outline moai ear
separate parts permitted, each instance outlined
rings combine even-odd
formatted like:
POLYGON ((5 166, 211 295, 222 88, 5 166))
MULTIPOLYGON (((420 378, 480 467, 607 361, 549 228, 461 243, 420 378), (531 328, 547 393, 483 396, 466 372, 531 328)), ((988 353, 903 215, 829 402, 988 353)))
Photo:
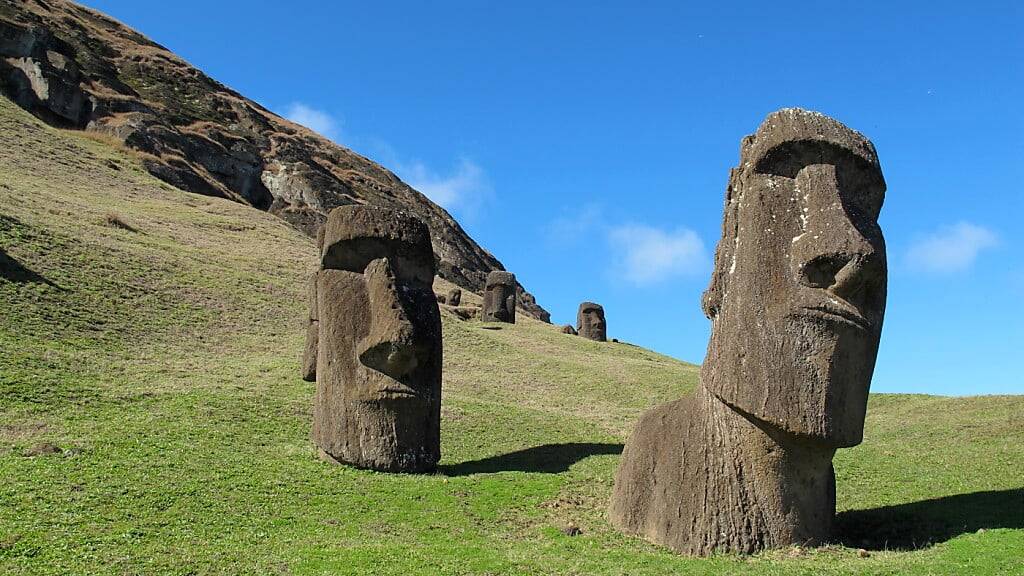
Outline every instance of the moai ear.
POLYGON ((702 295, 702 308, 705 315, 710 319, 715 319, 720 309, 726 292, 730 274, 733 268, 737 245, 739 208, 740 200, 736 192, 736 180, 739 175, 739 170, 734 167, 731 171, 726 193, 722 235, 716 249, 714 266, 709 287, 702 295))

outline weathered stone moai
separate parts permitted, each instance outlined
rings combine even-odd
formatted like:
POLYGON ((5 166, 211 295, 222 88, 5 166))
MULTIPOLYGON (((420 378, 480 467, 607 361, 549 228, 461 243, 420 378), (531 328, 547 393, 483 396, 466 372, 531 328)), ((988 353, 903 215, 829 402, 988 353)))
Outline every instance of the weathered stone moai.
POLYGON ((603 308, 601 305, 590 302, 584 302, 579 305, 577 320, 577 332, 582 337, 601 342, 607 341, 607 334, 605 316, 603 308))
POLYGON ((447 304, 451 306, 457 307, 461 305, 462 290, 458 288, 453 288, 448 292, 447 299, 447 304))
MULTIPOLYGON (((319 329, 317 296, 316 292, 317 278, 317 272, 311 276, 307 290, 309 315, 308 313, 306 340, 302 363, 302 379, 308 382, 316 382, 316 365, 318 350, 319 329)), ((322 257, 325 231, 326 226, 322 225, 317 229, 316 241, 318 258, 322 257)))
POLYGON ((503 271, 493 271, 488 274, 486 281, 482 313, 482 320, 486 322, 501 322, 514 324, 516 319, 516 280, 514 274, 503 271))
POLYGON ((440 411, 442 356, 440 312, 431 287, 435 272, 429 231, 422 222, 405 213, 374 207, 349 205, 336 208, 329 214, 325 229, 320 271, 316 275, 317 358, 315 371, 317 385, 311 438, 325 460, 389 472, 420 472, 434 470, 440 456, 440 411))
POLYGON ((886 188, 875 150, 864 136, 821 114, 790 108, 770 114, 755 134, 742 140, 740 164, 732 170, 726 194, 723 234, 717 246, 713 276, 701 304, 712 323, 712 335, 696 393, 643 414, 626 446, 616 477, 610 512, 612 522, 620 528, 685 553, 705 555, 718 551, 750 553, 767 548, 821 543, 829 539, 835 515, 835 478, 831 460, 836 450, 861 443, 869 387, 878 347, 886 299, 886 257, 883 237, 877 221, 886 188))
POLYGON ((318 274, 313 274, 310 279, 307 290, 309 311, 307 323, 306 343, 302 363, 302 379, 308 382, 316 382, 316 366, 319 343, 319 329, 317 295, 316 291, 318 274))
POLYGON ((576 329, 572 325, 568 325, 568 324, 561 327, 561 333, 571 335, 577 335, 578 333, 576 329))

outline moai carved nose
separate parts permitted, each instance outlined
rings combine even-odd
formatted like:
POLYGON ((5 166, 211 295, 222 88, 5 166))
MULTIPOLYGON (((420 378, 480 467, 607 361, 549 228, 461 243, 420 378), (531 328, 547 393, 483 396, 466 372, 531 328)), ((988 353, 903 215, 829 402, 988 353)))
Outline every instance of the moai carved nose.
POLYGON ((862 310, 870 308, 868 300, 873 297, 875 280, 880 277, 879 268, 884 266, 883 258, 875 247, 856 226, 853 220, 857 216, 848 212, 839 191, 835 165, 817 164, 804 167, 796 176, 796 193, 801 196, 803 233, 793 240, 791 260, 797 280, 805 286, 824 290, 862 310))
POLYGON ((394 272, 386 258, 375 260, 368 265, 364 273, 366 279, 369 299, 370 330, 359 346, 359 359, 364 364, 399 381, 418 367, 418 352, 415 340, 414 327, 408 316, 402 300, 402 290, 397 284, 394 272))

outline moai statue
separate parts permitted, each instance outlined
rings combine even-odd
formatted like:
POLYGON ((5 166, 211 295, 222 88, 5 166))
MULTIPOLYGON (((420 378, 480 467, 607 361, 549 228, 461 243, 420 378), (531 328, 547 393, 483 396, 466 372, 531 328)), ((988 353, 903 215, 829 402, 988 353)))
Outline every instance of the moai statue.
POLYGON ((562 326, 560 330, 562 334, 573 335, 577 335, 578 333, 576 329, 571 325, 566 325, 562 326))
POLYGON ((302 379, 308 382, 316 382, 316 366, 319 343, 319 329, 317 295, 316 291, 318 274, 314 273, 311 277, 307 288, 309 312, 307 322, 306 343, 302 363, 302 379))
POLYGON ((607 341, 607 336, 605 316, 603 308, 601 305, 590 302, 584 302, 579 305, 577 320, 577 332, 582 337, 601 342, 607 341))
POLYGON ((770 114, 756 133, 742 140, 740 164, 732 170, 726 194, 723 234, 717 246, 713 276, 701 303, 712 324, 712 335, 695 394, 654 408, 642 416, 626 446, 616 476, 610 512, 612 522, 621 529, 685 553, 705 556, 717 551, 751 553, 767 548, 823 543, 830 536, 835 514, 835 478, 831 460, 836 450, 861 443, 869 387, 878 348, 886 297, 886 257, 883 237, 877 221, 886 188, 874 147, 864 136, 821 114, 790 108, 770 114))
MULTIPOLYGON (((307 291, 309 312, 307 323, 306 343, 302 363, 302 379, 308 382, 316 382, 316 365, 318 350, 319 326, 317 311, 318 307, 316 290, 317 280, 317 273, 313 273, 310 279, 307 291)), ((325 231, 326 227, 322 225, 317 230, 316 240, 318 256, 322 256, 325 231)))
POLYGON ((316 289, 319 330, 312 440, 325 460, 388 472, 421 472, 434 470, 440 456, 440 417, 442 349, 440 312, 431 287, 436 272, 428 229, 422 222, 403 212, 361 205, 347 205, 333 209, 328 218, 316 289))
POLYGON ((440 304, 447 304, 447 300, 446 296, 441 294, 437 294, 436 297, 436 301, 440 304))
POLYGON ((501 322, 514 324, 516 312, 516 280, 514 274, 503 271, 493 271, 488 274, 486 281, 482 314, 482 320, 486 322, 501 322))
POLYGON ((447 297, 447 301, 448 305, 457 307, 461 305, 462 290, 458 288, 452 288, 448 293, 447 297))

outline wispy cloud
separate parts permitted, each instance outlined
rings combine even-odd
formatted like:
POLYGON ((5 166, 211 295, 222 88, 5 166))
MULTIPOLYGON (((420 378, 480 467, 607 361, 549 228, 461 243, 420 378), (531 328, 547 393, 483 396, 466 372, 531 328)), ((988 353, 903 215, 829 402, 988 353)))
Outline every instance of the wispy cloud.
POLYGON ((704 245, 701 239, 694 231, 684 228, 667 231, 641 224, 628 224, 610 229, 607 236, 615 257, 616 271, 628 282, 638 286, 655 284, 677 276, 703 272, 707 262, 704 245))
POLYGON ((969 269, 982 251, 998 245, 998 237, 994 232, 982 226, 966 222, 960 222, 953 225, 944 227, 930 234, 921 237, 910 246, 905 256, 907 266, 916 270, 938 273, 954 273, 969 269))
POLYGON ((493 192, 484 170, 477 164, 466 158, 461 158, 451 171, 445 174, 438 173, 419 160, 408 164, 399 164, 396 171, 409 185, 449 211, 458 211, 464 215, 472 216, 493 192))
POLYGON ((552 220, 545 225, 544 234, 549 243, 556 247, 568 247, 576 244, 583 240, 593 237, 595 231, 601 228, 607 228, 604 219, 604 206, 600 204, 590 203, 552 220))
POLYGON ((314 108, 301 102, 293 102, 286 108, 284 116, 289 120, 302 125, 336 142, 340 142, 340 120, 325 111, 314 108))

